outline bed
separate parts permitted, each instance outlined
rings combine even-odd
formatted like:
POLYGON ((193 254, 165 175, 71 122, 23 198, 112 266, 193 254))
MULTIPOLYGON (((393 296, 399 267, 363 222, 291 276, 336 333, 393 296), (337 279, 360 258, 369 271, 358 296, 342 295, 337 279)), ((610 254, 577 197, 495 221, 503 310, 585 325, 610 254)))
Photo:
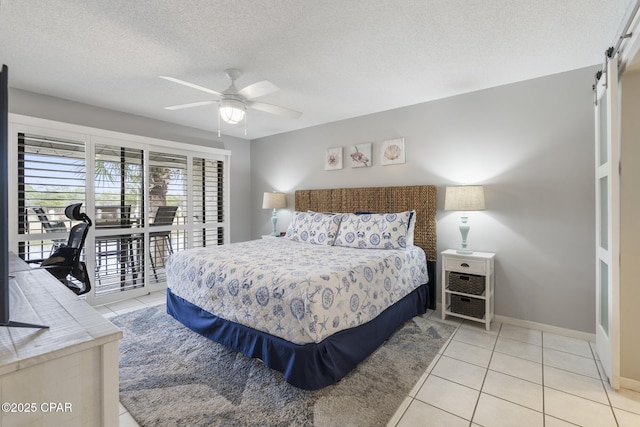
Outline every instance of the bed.
POLYGON ((336 383, 376 349, 407 320, 435 306, 435 277, 436 241, 435 234, 436 190, 434 186, 411 186, 316 190, 295 191, 295 212, 285 238, 263 239, 209 248, 197 248, 173 253, 167 262, 167 312, 192 330, 248 356, 260 359, 269 367, 283 373, 286 381, 299 388, 314 390, 336 383), (411 224, 413 239, 403 241, 411 224))

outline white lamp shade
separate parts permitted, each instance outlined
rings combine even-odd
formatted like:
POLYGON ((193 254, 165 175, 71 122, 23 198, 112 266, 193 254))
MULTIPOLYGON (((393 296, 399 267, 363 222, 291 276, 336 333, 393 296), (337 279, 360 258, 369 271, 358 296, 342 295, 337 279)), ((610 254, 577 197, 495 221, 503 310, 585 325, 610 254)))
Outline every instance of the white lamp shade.
POLYGON ((224 99, 220 101, 219 110, 220 118, 226 122, 234 125, 242 122, 245 116, 246 112, 246 107, 242 101, 231 99, 224 99))
POLYGON ((484 191, 483 186, 446 186, 445 201, 445 205, 444 209, 447 211, 471 211, 484 210, 485 206, 484 191))
POLYGON ((284 193, 276 192, 265 192, 263 196, 263 202, 262 209, 282 209, 286 207, 286 196, 284 193))

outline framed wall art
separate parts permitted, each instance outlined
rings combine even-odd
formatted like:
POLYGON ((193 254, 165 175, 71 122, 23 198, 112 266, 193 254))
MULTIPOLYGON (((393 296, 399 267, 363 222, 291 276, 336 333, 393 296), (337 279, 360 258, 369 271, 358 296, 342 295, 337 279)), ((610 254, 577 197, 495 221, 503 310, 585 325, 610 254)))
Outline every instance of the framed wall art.
POLYGON ((350 150, 351 167, 355 168, 368 167, 372 165, 372 143, 364 143, 352 146, 348 149, 350 150))
POLYGON ((404 138, 399 138, 397 139, 389 140, 381 142, 380 153, 381 165, 389 165, 405 163, 405 145, 404 138))
POLYGON ((324 170, 337 170, 343 168, 342 151, 342 147, 334 147, 332 148, 328 148, 325 153, 324 170))

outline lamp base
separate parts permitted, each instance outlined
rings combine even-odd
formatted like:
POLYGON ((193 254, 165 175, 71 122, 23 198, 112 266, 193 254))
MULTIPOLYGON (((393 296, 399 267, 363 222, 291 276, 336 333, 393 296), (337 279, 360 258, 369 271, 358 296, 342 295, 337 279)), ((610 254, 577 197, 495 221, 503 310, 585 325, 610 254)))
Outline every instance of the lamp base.
POLYGON ((276 226, 277 222, 277 215, 275 207, 272 212, 272 218, 271 216, 272 224, 272 233, 269 235, 273 236, 277 236, 278 234, 276 226))
POLYGON ((462 239, 461 248, 457 250, 457 253, 462 254, 473 254, 473 251, 467 248, 467 237, 470 229, 470 225, 468 223, 468 216, 464 213, 461 217, 461 222, 459 228, 461 233, 462 239))

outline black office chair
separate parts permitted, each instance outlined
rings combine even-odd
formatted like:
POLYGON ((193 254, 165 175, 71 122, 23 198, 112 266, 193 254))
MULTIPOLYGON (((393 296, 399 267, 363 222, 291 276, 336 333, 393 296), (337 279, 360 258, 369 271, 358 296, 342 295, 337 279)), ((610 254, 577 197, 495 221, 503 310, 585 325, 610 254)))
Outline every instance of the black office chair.
MULTIPOLYGON (((178 206, 159 206, 156 212, 153 223, 150 224, 150 227, 159 226, 167 226, 172 225, 175 218, 178 206)), ((157 244, 158 238, 163 240, 167 243, 169 255, 173 253, 173 249, 171 239, 171 230, 167 231, 149 232, 150 240, 153 239, 155 244, 154 249, 157 244)), ((149 251, 152 269, 153 270, 156 281, 158 281, 158 277, 154 260, 154 255, 149 251)))
POLYGON ((84 213, 80 213, 82 202, 66 206, 65 215, 71 220, 82 222, 72 227, 66 244, 61 244, 48 259, 40 260, 29 260, 28 263, 40 263, 40 267, 45 269, 54 276, 75 293, 79 295, 87 293, 91 290, 90 277, 85 262, 81 261, 81 256, 85 241, 88 231, 92 224, 91 219, 84 213), (69 280, 69 276, 76 280, 69 280))

